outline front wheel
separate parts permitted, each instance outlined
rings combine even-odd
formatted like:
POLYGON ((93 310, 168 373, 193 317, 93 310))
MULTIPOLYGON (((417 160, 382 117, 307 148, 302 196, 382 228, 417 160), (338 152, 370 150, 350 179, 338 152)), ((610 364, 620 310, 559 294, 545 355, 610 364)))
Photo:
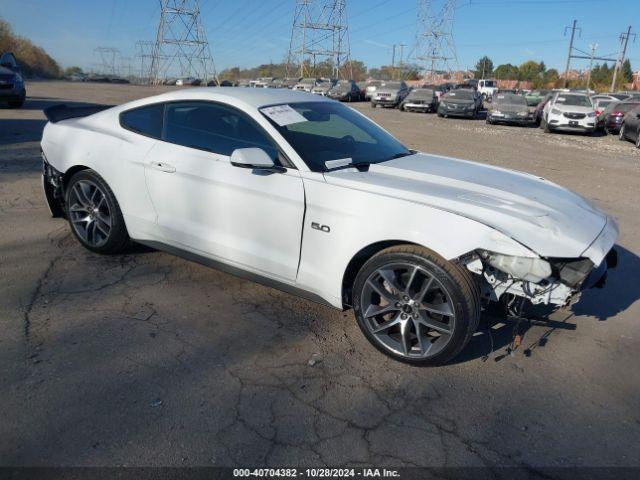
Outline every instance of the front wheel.
POLYGON ((380 351, 397 360, 412 364, 427 365, 438 365, 451 360, 461 352, 477 328, 481 309, 478 289, 468 271, 447 261, 435 253, 425 248, 413 245, 405 245, 385 249, 368 260, 357 275, 353 291, 353 307, 359 327, 370 342, 380 351))
POLYGON ((84 247, 93 252, 104 254, 110 254, 119 253, 126 249, 130 241, 119 205, 111 189, 102 177, 91 169, 80 171, 73 175, 68 184, 66 191, 66 203, 68 220, 75 236, 84 247))
POLYGON ((620 141, 624 141, 626 140, 625 129, 625 124, 623 123, 620 128, 619 133, 619 139, 620 141))

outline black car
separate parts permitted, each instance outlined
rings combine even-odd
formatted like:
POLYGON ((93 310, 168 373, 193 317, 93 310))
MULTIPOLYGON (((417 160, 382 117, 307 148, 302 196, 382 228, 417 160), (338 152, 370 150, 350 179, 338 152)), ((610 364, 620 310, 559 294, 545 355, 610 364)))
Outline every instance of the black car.
POLYGON ((636 147, 640 149, 640 106, 637 107, 627 112, 620 127, 619 138, 621 141, 630 140, 635 142, 636 147))
POLYGON ((475 90, 467 89, 454 89, 445 94, 440 100, 437 112, 439 117, 457 116, 473 118, 476 118, 480 109, 482 101, 481 97, 475 90))
POLYGON ((351 102, 352 101, 359 101, 361 98, 361 91, 357 84, 352 80, 340 80, 332 87, 328 90, 326 96, 335 100, 351 102))
POLYGON ((527 126, 533 123, 533 115, 529 108, 526 98, 522 95, 498 93, 494 96, 491 106, 487 113, 486 122, 489 124, 499 123, 510 124, 515 124, 527 126))
POLYGON ((545 105, 550 101, 554 94, 552 91, 543 97, 538 104, 533 114, 533 119, 535 124, 539 126, 541 123, 542 118, 545 105))
POLYGON ((410 92, 400 104, 400 110, 403 111, 428 112, 436 112, 438 105, 438 97, 434 88, 418 88, 410 91, 410 92))
POLYGON ((7 102, 10 108, 19 108, 24 104, 26 97, 26 90, 20 67, 13 53, 9 52, 0 55, 0 102, 7 102))
POLYGON ((640 107, 640 101, 626 101, 614 103, 609 105, 602 114, 602 125, 607 133, 616 134, 620 131, 622 124, 627 120, 626 115, 630 112, 640 107))

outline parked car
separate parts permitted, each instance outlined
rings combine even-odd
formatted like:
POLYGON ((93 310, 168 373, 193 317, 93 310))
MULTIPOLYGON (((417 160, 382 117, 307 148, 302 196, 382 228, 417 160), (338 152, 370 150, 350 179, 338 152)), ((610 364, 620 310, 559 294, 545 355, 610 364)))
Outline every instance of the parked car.
POLYGON ((183 77, 185 78, 180 78, 176 80, 175 85, 178 86, 197 86, 201 84, 201 80, 193 77, 183 77))
POLYGON ((533 113, 529 107, 525 97, 521 95, 497 93, 494 97, 491 106, 487 112, 486 123, 491 124, 498 123, 511 124, 515 124, 523 126, 528 126, 533 124, 533 113))
POLYGON ((533 114, 534 123, 538 126, 540 126, 544 110, 544 108, 549 101, 553 98, 555 92, 549 92, 543 97, 536 107, 533 114))
POLYGON ((482 79, 478 81, 477 88, 478 91, 485 100, 491 100, 495 94, 497 90, 497 81, 492 79, 482 79))
POLYGON ((285 77, 282 82, 280 86, 280 88, 284 88, 291 89, 295 87, 295 85, 299 83, 301 79, 300 77, 285 77))
POLYGON ((630 140, 635 142, 636 147, 640 149, 640 104, 625 114, 620 128, 619 135, 619 140, 630 140))
POLYGON ((275 79, 275 77, 258 77, 253 83, 253 87, 256 88, 270 88, 272 85, 275 79))
POLYGON ((596 113, 596 129, 601 131, 604 127, 604 112, 608 106, 620 102, 613 97, 608 98, 598 97, 591 97, 594 104, 594 108, 596 113))
POLYGON ((537 106, 540 102, 549 92, 546 90, 534 90, 524 95, 528 106, 537 106))
POLYGON ((321 79, 321 81, 310 91, 315 94, 326 96, 330 89, 331 89, 337 84, 337 79, 321 79))
POLYGON ((482 98, 475 90, 467 89, 454 89, 445 94, 441 99, 438 106, 437 113, 439 117, 458 116, 476 118, 481 107, 482 103, 482 98))
POLYGON ((378 87, 382 85, 383 81, 379 80, 369 80, 366 85, 365 94, 365 100, 370 101, 375 93, 378 87))
POLYGON ((360 91, 360 100, 365 100, 366 98, 366 92, 367 82, 365 81, 360 81, 356 83, 360 91))
POLYGON ((598 118, 599 122, 606 133, 614 134, 618 134, 626 114, 640 105, 640 101, 636 100, 637 101, 624 101, 610 104, 600 115, 598 118))
POLYGON ((333 87, 329 89, 326 95, 328 97, 336 100, 350 102, 355 101, 359 101, 361 98, 361 93, 360 89, 357 85, 353 80, 339 80, 333 87))
POLYGON ((412 112, 436 112, 438 105, 438 98, 435 89, 431 88, 417 88, 410 91, 400 105, 400 110, 412 112))
POLYGON ((371 106, 374 108, 379 105, 385 107, 398 107, 410 91, 404 81, 383 81, 376 89, 371 99, 371 106))
POLYGON ((311 91, 317 84, 319 80, 320 79, 314 78, 303 78, 295 85, 294 85, 293 89, 299 91, 311 92, 311 91))
POLYGON ((0 102, 7 102, 10 108, 18 108, 22 107, 26 99, 26 89, 25 84, 20 67, 13 53, 7 52, 0 55, 0 102))
POLYGON ((48 107, 42 141, 44 195, 53 216, 66 216, 72 233, 80 244, 94 253, 111 254, 125 251, 131 240, 164 250, 342 309, 353 308, 359 327, 375 347, 394 359, 416 364, 441 364, 460 354, 478 327, 482 302, 514 297, 536 304, 565 305, 586 288, 604 283, 606 269, 616 264, 617 223, 582 197, 540 177, 483 164, 412 151, 356 110, 330 99, 282 89, 199 89, 177 90, 98 111, 64 106, 48 107))
POLYGON ((593 104, 589 95, 582 93, 576 93, 556 92, 553 97, 545 106, 541 123, 541 127, 548 133, 555 131, 582 132, 587 134, 595 132, 596 127, 596 114, 593 104))

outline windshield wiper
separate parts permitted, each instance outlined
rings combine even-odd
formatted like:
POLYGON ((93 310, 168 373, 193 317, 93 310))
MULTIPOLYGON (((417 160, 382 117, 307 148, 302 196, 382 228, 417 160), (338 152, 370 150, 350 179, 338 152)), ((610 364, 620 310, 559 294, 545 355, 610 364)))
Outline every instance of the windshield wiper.
POLYGON ((350 163, 338 166, 333 168, 325 169, 325 172, 331 172, 339 170, 351 168, 355 168, 359 170, 366 168, 368 169, 368 167, 373 163, 371 162, 357 162, 353 163, 350 163))

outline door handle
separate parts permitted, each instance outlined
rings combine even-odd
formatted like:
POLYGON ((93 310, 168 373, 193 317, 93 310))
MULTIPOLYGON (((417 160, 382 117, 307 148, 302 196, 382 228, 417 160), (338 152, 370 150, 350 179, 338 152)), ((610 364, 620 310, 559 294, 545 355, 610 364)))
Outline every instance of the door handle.
POLYGON ((153 168, 160 171, 168 173, 174 173, 177 169, 172 165, 162 162, 152 161, 150 164, 152 168, 153 168))

